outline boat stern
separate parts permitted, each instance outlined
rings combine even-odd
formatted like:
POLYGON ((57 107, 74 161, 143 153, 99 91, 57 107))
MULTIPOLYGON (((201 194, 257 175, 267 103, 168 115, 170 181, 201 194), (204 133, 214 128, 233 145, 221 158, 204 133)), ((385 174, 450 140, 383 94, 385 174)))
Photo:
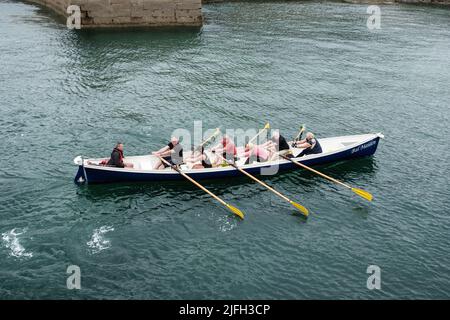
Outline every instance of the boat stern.
POLYGON ((81 156, 78 156, 73 160, 74 164, 78 165, 78 170, 76 175, 74 179, 74 182, 77 184, 85 184, 83 183, 87 182, 87 178, 84 166, 83 159, 81 156))

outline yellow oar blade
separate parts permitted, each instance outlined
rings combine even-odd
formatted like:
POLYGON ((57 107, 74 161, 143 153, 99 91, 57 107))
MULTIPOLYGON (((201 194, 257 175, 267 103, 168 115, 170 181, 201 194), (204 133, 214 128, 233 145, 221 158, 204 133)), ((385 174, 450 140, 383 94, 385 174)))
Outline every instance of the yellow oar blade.
POLYGON ((264 126, 264 129, 267 129, 265 130, 270 129, 270 124, 268 123, 264 126))
POLYGON ((361 189, 355 188, 351 188, 352 191, 358 195, 364 198, 369 201, 372 201, 373 197, 370 193, 361 189))
POLYGON ((244 215, 242 211, 235 207, 229 204, 227 204, 227 206, 231 212, 232 212, 236 215, 240 217, 242 219, 244 219, 244 215))
POLYGON ((290 203, 300 211, 307 217, 308 217, 309 213, 309 211, 303 206, 293 201, 290 201, 290 203))

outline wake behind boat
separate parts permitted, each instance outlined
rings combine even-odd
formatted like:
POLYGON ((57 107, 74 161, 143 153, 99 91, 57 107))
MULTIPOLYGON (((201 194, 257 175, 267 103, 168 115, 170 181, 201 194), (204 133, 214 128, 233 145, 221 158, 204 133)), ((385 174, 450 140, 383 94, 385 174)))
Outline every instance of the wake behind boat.
MULTIPOLYGON (((175 180, 184 180, 183 176, 170 167, 160 170, 152 169, 159 158, 153 155, 127 156, 125 161, 132 164, 134 168, 122 168, 99 165, 107 159, 86 159, 80 156, 75 158, 74 162, 79 168, 74 180, 77 184, 86 183, 93 184, 119 182, 133 182, 175 180)), ((374 155, 380 139, 385 137, 380 133, 367 134, 333 137, 317 139, 322 147, 322 153, 312 154, 299 157, 302 149, 290 147, 294 161, 309 166, 340 161, 343 160, 374 155)), ((210 168, 192 169, 183 164, 179 167, 183 173, 196 180, 230 178, 243 175, 232 166, 222 166, 210 168)), ((236 165, 247 172, 256 175, 261 174, 261 170, 275 172, 293 169, 297 168, 296 164, 289 160, 282 158, 266 162, 254 162, 246 165, 244 160, 237 161, 236 165)), ((206 151, 209 156, 213 156, 210 152, 206 151)))

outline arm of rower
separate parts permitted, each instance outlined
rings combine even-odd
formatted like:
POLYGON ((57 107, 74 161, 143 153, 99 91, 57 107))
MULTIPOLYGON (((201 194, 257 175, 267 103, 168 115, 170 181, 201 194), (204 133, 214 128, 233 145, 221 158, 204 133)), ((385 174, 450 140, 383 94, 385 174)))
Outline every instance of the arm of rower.
POLYGON ((238 155, 240 158, 246 158, 250 156, 252 151, 245 151, 241 153, 238 155))
POLYGON ((162 156, 163 153, 167 151, 170 151, 169 146, 164 146, 164 147, 155 152, 152 152, 152 154, 162 156))
POLYGON ((297 148, 310 148, 311 146, 312 145, 306 142, 303 143, 299 144, 296 145, 297 148))
POLYGON ((222 153, 224 149, 222 145, 219 145, 211 149, 211 151, 219 153, 222 153))
POLYGON ((203 155, 201 154, 199 155, 191 155, 187 161, 193 162, 197 162, 202 160, 203 159, 203 155))
POLYGON ((173 150, 170 150, 167 146, 167 150, 164 151, 159 154, 161 157, 166 157, 171 155, 172 151, 173 150))

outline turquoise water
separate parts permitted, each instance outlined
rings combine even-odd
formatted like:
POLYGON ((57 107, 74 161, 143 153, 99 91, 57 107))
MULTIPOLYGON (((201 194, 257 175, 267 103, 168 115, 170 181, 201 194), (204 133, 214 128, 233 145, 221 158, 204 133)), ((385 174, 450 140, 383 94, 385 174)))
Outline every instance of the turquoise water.
POLYGON ((369 31, 366 26, 366 6, 336 3, 280 2, 213 4, 204 6, 206 25, 200 30, 149 30, 69 31, 49 12, 34 5, 1 0, 0 13, 0 132, 4 146, 0 171, 0 297, 4 299, 70 298, 239 299, 450 298, 450 233, 449 202, 450 10, 437 7, 395 5, 382 7, 381 30, 369 31), (126 141, 125 154, 143 154, 160 147, 177 127, 192 130, 195 120, 202 120, 204 128, 259 128, 267 121, 290 137, 303 122, 320 137, 381 131, 386 135, 374 157, 319 167, 327 174, 370 191, 376 199, 371 204, 318 177, 300 170, 264 179, 265 181, 312 210, 307 222, 287 204, 245 178, 229 181, 206 181, 205 186, 246 213, 246 219, 240 222, 198 189, 186 183, 146 184, 123 184, 77 187, 72 181, 76 171, 71 159, 80 154, 93 157, 108 156, 116 139, 126 141), (78 265, 81 269, 81 290, 66 289, 67 266, 78 265), (381 290, 367 290, 367 266, 378 265, 381 269, 381 290))

